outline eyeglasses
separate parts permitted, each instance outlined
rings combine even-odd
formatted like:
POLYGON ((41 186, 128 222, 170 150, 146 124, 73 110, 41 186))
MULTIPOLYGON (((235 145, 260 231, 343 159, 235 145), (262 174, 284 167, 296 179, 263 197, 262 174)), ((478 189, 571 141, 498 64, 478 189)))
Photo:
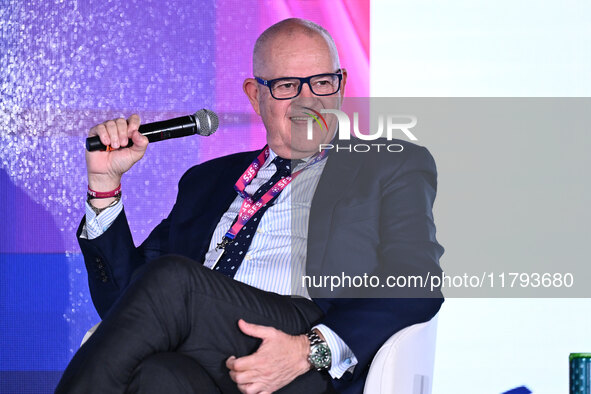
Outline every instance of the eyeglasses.
POLYGON ((269 80, 265 80, 255 76, 257 82, 268 87, 271 93, 272 97, 278 100, 285 100, 297 97, 301 92, 303 84, 308 84, 312 93, 318 96, 327 96, 339 92, 342 76, 340 68, 336 73, 329 73, 313 75, 305 78, 293 77, 280 78, 269 80))

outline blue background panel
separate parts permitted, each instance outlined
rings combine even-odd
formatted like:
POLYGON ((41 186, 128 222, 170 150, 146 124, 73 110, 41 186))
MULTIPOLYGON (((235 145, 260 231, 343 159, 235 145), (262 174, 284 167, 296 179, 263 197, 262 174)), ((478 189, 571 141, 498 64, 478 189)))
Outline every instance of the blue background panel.
POLYGON ((2 253, 0 257, 0 329, 0 393, 37 393, 52 392, 70 357, 68 348, 69 330, 64 314, 68 307, 68 293, 63 290, 68 288, 68 262, 65 254, 10 254, 2 253))
POLYGON ((68 346, 69 328, 64 315, 68 307, 68 292, 63 290, 69 288, 68 273, 68 263, 66 255, 62 254, 0 254, 0 327, 0 346, 2 353, 0 360, 0 371, 54 370, 65 368, 69 359, 68 346))

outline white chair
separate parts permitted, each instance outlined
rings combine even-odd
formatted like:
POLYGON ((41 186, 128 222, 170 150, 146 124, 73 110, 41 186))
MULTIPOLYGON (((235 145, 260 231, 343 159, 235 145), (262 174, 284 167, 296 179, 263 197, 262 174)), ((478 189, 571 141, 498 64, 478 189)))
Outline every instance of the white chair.
MULTIPOLYGON (((431 321, 413 325, 399 331, 387 340, 374 357, 365 384, 364 393, 369 394, 431 394, 435 351, 437 317, 434 317, 431 321)), ((82 341, 81 346, 91 336, 100 324, 100 321, 86 333, 82 341)))
POLYGON ((388 339, 375 355, 370 368, 364 389, 364 393, 369 394, 430 394, 432 389, 437 321, 437 316, 428 322, 413 325, 401 330, 388 339))
POLYGON ((100 324, 100 322, 96 324, 86 332, 81 342, 81 346, 87 341, 96 330, 100 324))

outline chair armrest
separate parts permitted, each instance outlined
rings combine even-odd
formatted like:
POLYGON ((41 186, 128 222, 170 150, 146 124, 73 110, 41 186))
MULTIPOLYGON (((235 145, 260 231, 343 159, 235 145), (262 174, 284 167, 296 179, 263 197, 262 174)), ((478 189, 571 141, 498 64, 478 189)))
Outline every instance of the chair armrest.
POLYGON ((437 316, 430 321, 410 326, 399 331, 387 340, 374 357, 365 384, 364 393, 379 394, 431 394, 434 362, 437 321, 437 316))

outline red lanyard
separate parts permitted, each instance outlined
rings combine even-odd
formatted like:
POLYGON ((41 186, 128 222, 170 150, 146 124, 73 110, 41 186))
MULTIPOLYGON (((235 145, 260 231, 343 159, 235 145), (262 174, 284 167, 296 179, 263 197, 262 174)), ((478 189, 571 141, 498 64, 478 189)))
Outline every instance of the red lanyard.
POLYGON ((217 245, 216 249, 223 249, 227 243, 231 241, 252 217, 267 203, 280 193, 294 179, 306 168, 318 162, 326 157, 327 151, 323 150, 310 159, 304 168, 280 180, 267 191, 258 201, 254 202, 251 197, 245 190, 256 176, 261 167, 269 157, 270 150, 267 144, 263 150, 251 164, 237 181, 234 187, 238 194, 244 198, 236 221, 224 236, 221 242, 217 245))

